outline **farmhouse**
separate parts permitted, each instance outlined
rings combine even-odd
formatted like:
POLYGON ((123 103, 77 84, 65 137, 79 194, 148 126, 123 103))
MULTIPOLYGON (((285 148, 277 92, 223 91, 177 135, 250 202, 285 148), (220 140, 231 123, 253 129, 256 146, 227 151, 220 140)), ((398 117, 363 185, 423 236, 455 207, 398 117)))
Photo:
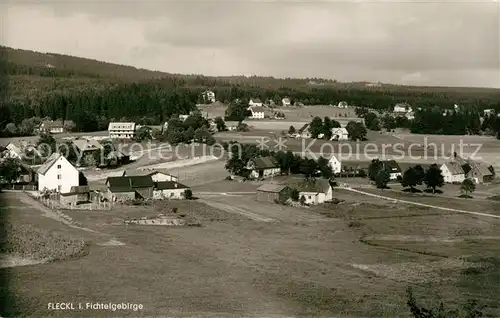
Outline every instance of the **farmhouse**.
POLYGON ((256 189, 256 197, 257 201, 274 203, 272 202, 284 202, 290 198, 292 189, 286 185, 274 184, 270 184, 265 184, 256 189))
POLYGON ((4 146, 1 148, 5 148, 5 149, 2 154, 3 159, 4 158, 12 158, 23 159, 25 156, 26 152, 31 151, 33 151, 35 156, 37 156, 35 155, 41 156, 35 145, 34 146, 31 142, 24 140, 13 140, 8 143, 4 146))
POLYGON ((470 161, 463 166, 463 168, 465 173, 465 177, 473 180, 474 182, 479 184, 491 182, 494 178, 494 174, 485 163, 472 161, 470 161))
POLYGON ((342 167, 341 162, 333 153, 329 159, 328 157, 329 165, 332 169, 333 173, 336 174, 340 173, 342 171, 342 167))
POLYGON ((109 137, 113 139, 131 139, 135 137, 136 129, 136 124, 133 122, 111 122, 108 127, 109 137))
POLYGON ((60 202, 67 205, 75 205, 88 202, 90 201, 90 190, 88 186, 72 186, 69 192, 67 193, 61 193, 60 198, 60 202))
POLYGON ((168 174, 166 171, 154 170, 127 170, 129 171, 124 171, 122 176, 149 176, 152 178, 153 182, 177 182, 179 177, 168 174))
POLYGON ((404 116, 407 113, 411 111, 412 111, 412 106, 407 103, 399 103, 394 106, 393 113, 395 115, 400 115, 404 116))
POLYGON ((99 151, 103 149, 103 147, 97 140, 91 139, 77 139, 73 141, 73 143, 80 153, 85 154, 87 154, 99 151))
POLYGON ((341 141, 350 139, 349 138, 349 134, 346 128, 333 128, 332 131, 332 136, 331 140, 336 140, 341 141))
POLYGON ((138 199, 147 199, 153 197, 153 192, 154 184, 152 178, 149 176, 123 176, 121 177, 108 177, 106 181, 106 185, 108 193, 108 199, 111 201, 118 201, 138 199))
POLYGON ((266 157, 262 157, 250 159, 246 168, 251 171, 250 176, 254 178, 263 178, 280 174, 281 171, 278 163, 274 157, 270 156, 266 157))
POLYGON ((389 160, 387 161, 382 161, 383 167, 383 168, 388 170, 390 173, 390 178, 391 180, 395 180, 399 178, 397 177, 402 177, 402 171, 398 163, 394 160, 389 160))
POLYGON ((311 134, 309 130, 309 124, 307 123, 299 129, 298 134, 299 134, 301 138, 311 138, 311 134))
POLYGON ((158 182, 155 182, 153 193, 153 199, 185 199, 185 191, 190 188, 185 185, 179 183, 175 181, 162 181, 158 182))
POLYGON ((38 187, 39 191, 48 190, 63 193, 70 192, 72 186, 79 186, 79 172, 64 156, 59 153, 53 153, 46 161, 43 165, 41 165, 37 172, 38 176, 38 187))
POLYGON ((252 106, 248 108, 250 110, 252 119, 264 119, 265 113, 265 111, 263 107, 259 106, 252 106))
POLYGON ((202 93, 202 96, 205 103, 210 102, 210 103, 214 103, 216 101, 215 94, 214 92, 210 90, 207 90, 202 93))
POLYGON ((314 181, 307 181, 301 182, 297 184, 296 188, 299 192, 299 198, 300 200, 303 196, 305 200, 304 203, 309 204, 320 204, 326 201, 331 201, 333 196, 333 191, 331 186, 328 180, 324 179, 318 179, 314 181))
POLYGON ((54 134, 66 132, 68 131, 75 126, 74 122, 70 120, 68 120, 64 121, 59 119, 57 120, 44 121, 40 124, 39 129, 38 128, 39 133, 49 133, 54 134))
POLYGON ((440 169, 444 178, 445 183, 460 183, 464 181, 465 179, 465 174, 463 169, 461 165, 457 162, 448 162, 441 165, 440 169))
POLYGON ((262 101, 258 98, 251 98, 248 104, 249 107, 255 107, 253 106, 262 107, 263 105, 262 101))
POLYGON ((283 98, 282 101, 282 106, 288 107, 291 106, 291 102, 289 98, 283 98))

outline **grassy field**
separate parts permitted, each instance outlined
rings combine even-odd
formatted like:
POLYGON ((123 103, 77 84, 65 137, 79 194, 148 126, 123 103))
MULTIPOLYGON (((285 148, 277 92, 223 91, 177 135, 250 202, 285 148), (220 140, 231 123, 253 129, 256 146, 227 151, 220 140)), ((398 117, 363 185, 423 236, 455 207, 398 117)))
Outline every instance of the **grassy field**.
MULTIPOLYGON (((109 316, 111 312, 99 311, 56 312, 47 310, 47 303, 56 300, 77 302, 130 302, 144 304, 144 311, 114 313, 119 316, 329 316, 409 317, 404 292, 407 286, 413 286, 419 300, 428 305, 444 300, 449 307, 469 299, 477 299, 487 306, 489 313, 498 315, 498 267, 492 258, 498 256, 499 246, 496 236, 500 228, 498 221, 389 203, 385 201, 336 190, 334 196, 346 202, 307 209, 300 209, 256 202, 252 195, 204 197, 194 201, 161 202, 153 207, 116 207, 109 211, 66 211, 72 219, 93 232, 71 228, 47 217, 35 203, 25 206, 30 201, 19 201, 14 193, 1 194, 13 217, 20 217, 22 222, 83 237, 90 242, 88 255, 81 258, 38 265, 0 269, 0 273, 10 280, 2 288, 10 294, 8 313, 34 317, 47 316, 109 316), (152 216, 174 207, 201 220, 203 227, 177 228, 120 225, 120 220, 126 217, 152 216), (203 201, 218 202, 235 208, 248 209, 261 216, 273 219, 271 223, 252 220, 242 214, 215 208, 203 201), (123 244, 105 244, 113 239, 123 244)), ((219 182, 196 187, 196 191, 247 191, 259 185, 219 182)))

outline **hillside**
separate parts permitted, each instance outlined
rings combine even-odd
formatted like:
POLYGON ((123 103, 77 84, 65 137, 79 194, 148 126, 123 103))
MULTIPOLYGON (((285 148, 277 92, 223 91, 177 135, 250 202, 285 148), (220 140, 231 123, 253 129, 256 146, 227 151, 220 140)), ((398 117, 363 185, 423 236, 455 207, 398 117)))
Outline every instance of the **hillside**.
POLYGON ((192 75, 174 74, 137 68, 129 66, 110 63, 84 58, 52 53, 44 53, 5 47, 0 47, 0 71, 3 75, 8 77, 9 86, 8 93, 8 100, 35 99, 48 93, 58 92, 79 91, 89 88, 100 90, 115 84, 139 82, 158 80, 159 84, 174 81, 183 86, 188 86, 192 88, 242 86, 271 90, 279 90, 285 88, 303 91, 318 90, 361 90, 370 92, 439 93, 449 93, 491 95, 500 95, 500 89, 480 88, 433 87, 418 87, 384 84, 373 85, 367 82, 343 83, 331 80, 312 78, 300 79, 290 78, 282 79, 270 77, 254 76, 231 76, 213 77, 198 75, 192 75))

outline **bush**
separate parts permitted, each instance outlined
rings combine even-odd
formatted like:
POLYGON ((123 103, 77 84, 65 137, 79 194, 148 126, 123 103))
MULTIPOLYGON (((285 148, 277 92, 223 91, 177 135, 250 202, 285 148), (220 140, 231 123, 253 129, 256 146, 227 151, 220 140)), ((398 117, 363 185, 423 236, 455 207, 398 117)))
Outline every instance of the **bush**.
POLYGON ((193 199, 193 194, 191 189, 186 189, 184 192, 184 197, 189 200, 193 199))

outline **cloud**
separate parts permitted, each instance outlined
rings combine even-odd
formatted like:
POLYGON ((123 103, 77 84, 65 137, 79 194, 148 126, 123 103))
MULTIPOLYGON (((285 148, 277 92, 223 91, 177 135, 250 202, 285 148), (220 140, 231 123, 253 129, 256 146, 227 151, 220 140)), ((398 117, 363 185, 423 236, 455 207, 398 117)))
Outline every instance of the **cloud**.
POLYGON ((251 74, 282 76, 328 77, 343 80, 389 81, 396 83, 416 81, 422 84, 461 85, 493 85, 500 82, 500 45, 498 3, 411 2, 256 2, 199 1, 173 2, 127 2, 113 0, 100 3, 83 3, 74 1, 59 3, 41 0, 39 5, 19 2, 11 3, 3 18, 2 43, 15 47, 58 52, 128 64, 171 72, 192 73, 204 73, 208 75, 251 74))

